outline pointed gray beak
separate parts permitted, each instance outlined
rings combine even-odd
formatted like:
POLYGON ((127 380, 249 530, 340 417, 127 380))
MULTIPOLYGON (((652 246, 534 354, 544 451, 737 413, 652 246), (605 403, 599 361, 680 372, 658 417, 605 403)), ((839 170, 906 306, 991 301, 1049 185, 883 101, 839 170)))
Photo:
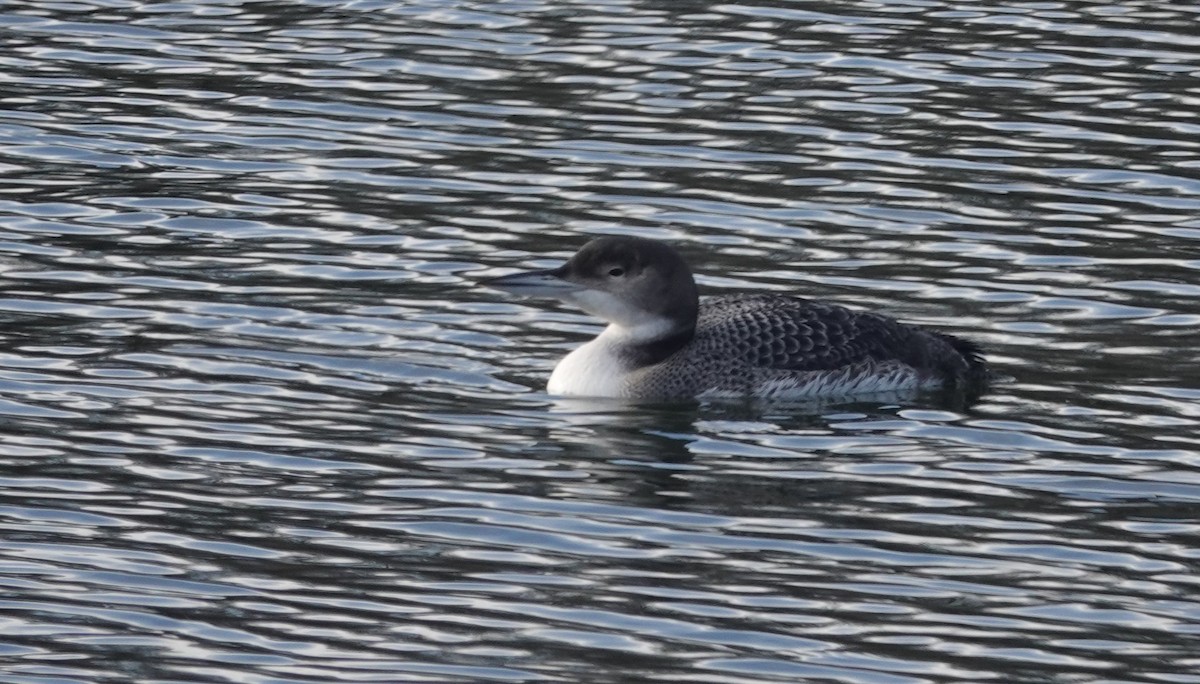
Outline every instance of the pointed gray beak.
POLYGON ((488 287, 527 297, 545 297, 560 298, 587 289, 581 285, 565 280, 559 276, 561 269, 543 270, 517 273, 484 281, 482 284, 488 287))

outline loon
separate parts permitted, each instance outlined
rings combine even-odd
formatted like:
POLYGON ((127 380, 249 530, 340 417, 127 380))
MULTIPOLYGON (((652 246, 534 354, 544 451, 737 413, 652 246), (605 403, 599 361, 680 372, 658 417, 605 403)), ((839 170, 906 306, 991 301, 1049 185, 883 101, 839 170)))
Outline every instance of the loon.
POLYGON ((874 394, 891 394, 943 389, 977 397, 986 383, 987 369, 981 349, 969 341, 916 327, 879 314, 853 311, 838 305, 777 294, 720 295, 701 299, 691 270, 679 253, 663 242, 639 237, 609 236, 592 239, 559 268, 511 274, 487 281, 489 287, 518 295, 557 298, 609 323, 597 337, 571 352, 556 365, 546 388, 553 395, 623 398, 637 400, 669 400, 753 397, 811 400, 849 399, 874 394))

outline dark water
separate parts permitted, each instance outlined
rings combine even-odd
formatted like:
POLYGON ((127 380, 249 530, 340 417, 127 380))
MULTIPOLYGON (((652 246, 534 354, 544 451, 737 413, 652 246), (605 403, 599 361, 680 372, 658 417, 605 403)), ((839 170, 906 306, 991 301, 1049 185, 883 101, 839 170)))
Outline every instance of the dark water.
POLYGON ((0 678, 5 682, 865 682, 1200 682, 1200 180, 1200 8, 1187 2, 601 2, 512 2, 0 0, 0 678), (550 266, 595 234, 632 233, 672 240, 697 267, 706 291, 783 290, 879 310, 978 340, 1011 378, 967 413, 927 404, 645 406, 554 400, 540 391, 556 358, 598 328, 587 316, 548 303, 516 301, 475 284, 510 267, 550 266))

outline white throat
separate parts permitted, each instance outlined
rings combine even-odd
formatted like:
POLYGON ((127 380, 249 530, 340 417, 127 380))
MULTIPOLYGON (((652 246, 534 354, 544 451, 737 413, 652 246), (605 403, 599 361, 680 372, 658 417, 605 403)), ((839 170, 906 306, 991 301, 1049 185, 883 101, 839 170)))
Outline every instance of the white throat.
POLYGON ((670 319, 646 316, 635 324, 631 325, 623 325, 615 323, 610 323, 597 339, 607 338, 619 345, 638 345, 652 343, 665 338, 673 333, 676 326, 670 319))
POLYGON ((673 327, 670 321, 665 319, 652 319, 631 327, 624 327, 614 323, 609 325, 600 335, 571 352, 557 364, 548 382, 547 391, 552 394, 568 396, 611 397, 626 397, 626 381, 634 369, 630 367, 627 355, 622 354, 623 349, 661 339, 672 332, 673 327))

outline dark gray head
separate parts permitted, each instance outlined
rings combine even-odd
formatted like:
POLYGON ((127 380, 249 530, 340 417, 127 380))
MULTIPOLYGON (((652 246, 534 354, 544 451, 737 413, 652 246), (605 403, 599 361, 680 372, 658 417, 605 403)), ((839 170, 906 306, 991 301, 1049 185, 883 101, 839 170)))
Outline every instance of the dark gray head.
POLYGON ((563 265, 555 269, 514 274, 489 281, 488 286, 526 296, 550 296, 572 304, 618 327, 618 332, 638 341, 648 341, 694 329, 699 307, 698 293, 693 276, 687 264, 677 252, 665 243, 644 238, 621 236, 596 238, 585 245, 563 265))

